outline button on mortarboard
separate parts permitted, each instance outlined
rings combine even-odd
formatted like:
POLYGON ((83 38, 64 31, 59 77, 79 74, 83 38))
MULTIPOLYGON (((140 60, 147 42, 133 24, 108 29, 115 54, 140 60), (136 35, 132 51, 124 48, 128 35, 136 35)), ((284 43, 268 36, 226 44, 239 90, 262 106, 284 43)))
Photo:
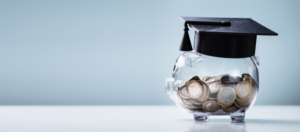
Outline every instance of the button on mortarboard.
POLYGON ((253 56, 255 55, 256 37, 258 35, 278 35, 278 34, 249 18, 221 18, 199 17, 180 17, 183 21, 195 30, 194 46, 194 50, 200 53, 213 56, 231 58, 241 58, 253 56))

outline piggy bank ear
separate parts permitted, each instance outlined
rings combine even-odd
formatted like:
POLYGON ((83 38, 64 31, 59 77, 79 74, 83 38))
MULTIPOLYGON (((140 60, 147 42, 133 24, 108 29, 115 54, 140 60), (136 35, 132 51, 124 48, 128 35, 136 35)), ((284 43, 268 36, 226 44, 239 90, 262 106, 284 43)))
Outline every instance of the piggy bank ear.
POLYGON ((174 89, 174 78, 166 78, 165 85, 165 93, 168 94, 172 94, 174 89))
POLYGON ((193 64, 195 64, 199 61, 205 60, 203 59, 201 54, 196 52, 187 52, 183 54, 183 57, 185 64, 186 67, 191 67, 196 66, 193 64))
POLYGON ((251 58, 253 62, 254 62, 257 67, 259 67, 260 63, 260 59, 259 56, 255 55, 256 56, 252 56, 251 58))

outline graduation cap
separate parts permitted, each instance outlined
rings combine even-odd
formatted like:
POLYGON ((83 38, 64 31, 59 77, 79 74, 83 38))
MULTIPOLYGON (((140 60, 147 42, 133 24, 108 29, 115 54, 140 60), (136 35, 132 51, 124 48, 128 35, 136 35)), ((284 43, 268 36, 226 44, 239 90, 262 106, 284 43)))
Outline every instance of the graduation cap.
POLYGON ((257 35, 278 35, 278 34, 249 18, 222 18, 200 17, 179 17, 185 22, 184 35, 181 43, 180 50, 183 51, 193 51, 191 43, 188 32, 188 25, 195 30, 194 43, 194 50, 200 53, 207 55, 219 57, 234 58, 241 58, 254 56, 255 54, 256 41, 257 35))

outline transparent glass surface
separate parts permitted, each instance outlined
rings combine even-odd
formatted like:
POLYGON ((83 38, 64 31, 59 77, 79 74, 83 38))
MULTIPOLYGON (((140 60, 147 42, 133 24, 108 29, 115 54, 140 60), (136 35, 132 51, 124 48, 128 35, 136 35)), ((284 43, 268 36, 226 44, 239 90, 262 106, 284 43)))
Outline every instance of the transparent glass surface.
POLYGON ((258 72, 259 60, 257 56, 242 58, 228 58, 216 57, 205 55, 193 51, 191 52, 185 52, 177 58, 173 71, 173 75, 172 78, 167 78, 166 83, 166 93, 169 94, 170 98, 175 101, 176 105, 183 110, 187 112, 192 113, 195 115, 202 115, 199 117, 205 117, 212 115, 231 115, 232 117, 239 116, 244 117, 244 112, 252 106, 256 99, 259 87, 259 77, 258 72))

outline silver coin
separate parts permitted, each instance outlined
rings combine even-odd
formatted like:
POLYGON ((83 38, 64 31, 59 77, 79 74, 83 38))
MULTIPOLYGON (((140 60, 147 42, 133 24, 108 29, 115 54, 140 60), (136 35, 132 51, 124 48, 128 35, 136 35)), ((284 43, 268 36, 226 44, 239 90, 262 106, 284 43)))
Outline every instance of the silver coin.
POLYGON ((183 99, 183 101, 185 105, 189 105, 193 103, 192 102, 191 99, 183 99))
POLYGON ((251 84, 250 81, 243 81, 239 83, 238 82, 237 89, 237 94, 239 98, 244 99, 248 97, 249 97, 250 94, 252 90, 253 89, 251 84))
POLYGON ((188 79, 187 80, 185 84, 187 85, 188 82, 192 80, 201 80, 198 76, 194 75, 196 76, 193 76, 188 79))
POLYGON ((195 80, 192 80, 187 83, 187 87, 186 87, 188 95, 192 98, 195 98, 196 99, 200 97, 202 93, 203 88, 201 84, 199 84, 201 83, 195 80))
POLYGON ((186 99, 190 99, 189 95, 188 94, 186 89, 186 85, 182 86, 181 88, 179 88, 178 92, 179 90, 179 94, 182 98, 186 99))
POLYGON ((225 106, 229 106, 233 104, 235 99, 236 99, 236 93, 234 89, 230 87, 225 87, 221 88, 218 94, 217 99, 219 101, 220 105, 225 106))
POLYGON ((215 112, 219 110, 220 108, 219 104, 215 101, 207 101, 203 103, 202 107, 204 111, 209 112, 215 112))
POLYGON ((202 78, 202 81, 206 82, 207 81, 211 79, 211 77, 210 76, 206 76, 202 78))
POLYGON ((221 83, 219 82, 221 81, 215 81, 208 84, 211 94, 212 93, 217 93, 222 87, 221 83))
POLYGON ((232 105, 228 107, 222 107, 221 109, 225 112, 233 112, 237 110, 238 108, 234 105, 232 105))
POLYGON ((210 92, 208 87, 207 84, 199 80, 199 82, 202 86, 203 89, 202 94, 199 98, 197 98, 200 102, 204 102, 205 101, 209 98, 209 94, 210 92))
POLYGON ((221 79, 221 83, 224 85, 229 84, 235 84, 239 83, 242 79, 240 77, 236 76, 235 76, 225 75, 227 76, 223 76, 221 79))

